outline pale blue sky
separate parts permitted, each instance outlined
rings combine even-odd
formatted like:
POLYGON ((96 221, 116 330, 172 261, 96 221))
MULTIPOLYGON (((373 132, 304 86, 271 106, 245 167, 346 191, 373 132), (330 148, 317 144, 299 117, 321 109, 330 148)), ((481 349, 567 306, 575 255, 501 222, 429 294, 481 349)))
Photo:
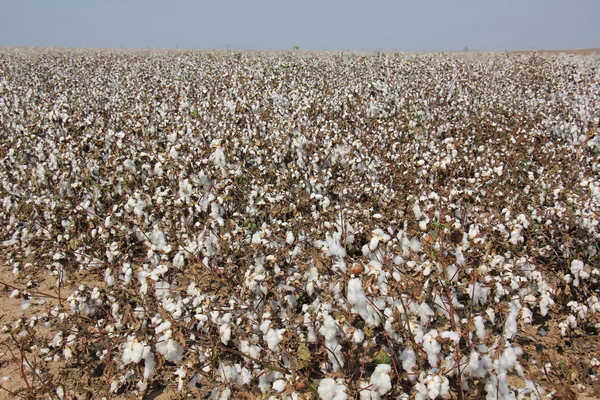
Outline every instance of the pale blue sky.
POLYGON ((239 49, 289 50, 296 46, 308 50, 407 51, 449 51, 469 48, 483 51, 492 50, 568 49, 600 47, 600 0, 415 0, 411 1, 301 0, 208 1, 104 0, 0 0, 0 46, 106 47, 145 48, 239 49))

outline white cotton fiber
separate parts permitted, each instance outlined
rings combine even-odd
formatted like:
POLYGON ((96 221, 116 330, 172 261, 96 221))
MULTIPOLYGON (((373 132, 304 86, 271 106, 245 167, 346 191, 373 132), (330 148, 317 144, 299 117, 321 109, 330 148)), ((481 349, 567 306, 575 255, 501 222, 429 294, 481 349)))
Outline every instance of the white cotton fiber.
POLYGON ((436 339, 438 335, 437 330, 431 330, 424 335, 423 340, 423 346, 426 352, 428 357, 428 361, 431 367, 437 367, 439 354, 441 350, 441 345, 436 339))
POLYGON ((135 363, 139 363, 142 359, 144 348, 144 344, 138 342, 135 336, 128 336, 122 356, 122 360, 124 364, 135 363))
POLYGON ((350 304, 354 306, 356 310, 369 326, 377 326, 381 324, 381 320, 377 315, 375 309, 369 304, 362 286, 360 278, 354 278, 349 281, 347 298, 350 304))
POLYGON ((519 312, 522 307, 518 300, 514 300, 509 303, 510 308, 509 315, 507 316, 504 328, 504 337, 508 339, 512 339, 518 330, 517 319, 519 312))
POLYGON ((483 339, 485 336, 485 332, 486 334, 485 328, 484 321, 482 316, 477 316, 474 318, 474 322, 476 330, 476 334, 479 339, 483 339))
POLYGON ((288 245, 292 245, 294 243, 295 239, 293 232, 289 231, 286 234, 286 242, 288 245))
POLYGON ((555 304, 553 300, 548 292, 541 294, 539 305, 540 309, 540 312, 542 316, 546 316, 548 313, 548 307, 555 304))
POLYGON ((348 396, 345 392, 347 388, 342 384, 337 384, 336 381, 330 378, 326 378, 321 380, 317 391, 322 400, 347 400, 348 396))
POLYGON ((468 285, 466 291, 468 295, 472 298, 475 305, 483 305, 487 303, 487 298, 489 294, 490 290, 489 288, 482 286, 479 282, 475 282, 468 285))
POLYGON ((333 370, 336 371, 340 368, 344 366, 344 363, 341 352, 341 347, 337 340, 338 333, 338 329, 336 321, 329 315, 328 315, 319 330, 319 333, 324 336, 325 340, 325 345, 327 348, 328 357, 333 366, 333 370))
POLYGON ((378 364, 371 376, 370 381, 373 390, 377 391, 381 396, 387 393, 392 389, 391 379, 389 375, 391 371, 391 366, 388 364, 378 364))
POLYGON ((163 251, 167 252, 167 253, 171 251, 171 246, 168 245, 166 239, 165 234, 159 229, 155 227, 151 235, 151 242, 154 247, 155 251, 163 251))
POLYGON ((280 379, 273 382, 272 387, 276 392, 280 393, 284 391, 286 387, 286 381, 282 379, 280 379))
POLYGON ((408 347, 404 349, 400 355, 400 360, 402 360, 402 368, 407 372, 411 372, 413 368, 417 365, 416 360, 416 356, 413 350, 409 347, 408 347))
POLYGON ((582 272, 584 269, 584 264, 582 261, 578 260, 573 260, 570 267, 570 270, 574 277, 573 284, 575 286, 579 286, 579 280, 581 274, 582 276, 582 272))
POLYGON ((424 216, 424 215, 421 210, 419 204, 416 202, 415 201, 413 208, 413 212, 415 216, 416 219, 419 220, 423 218, 424 216))
POLYGON ((420 240, 416 237, 412 237, 408 245, 409 245, 410 250, 414 252, 417 252, 421 250, 421 244, 420 240))
POLYGON ((216 167, 220 169, 223 176, 226 176, 226 172, 225 170, 226 164, 226 160, 224 152, 222 148, 221 147, 217 147, 213 154, 210 157, 216 167))
POLYGON ((183 357, 184 350, 182 346, 176 341, 171 338, 172 332, 170 329, 165 332, 165 334, 160 336, 156 344, 156 351, 163 355, 167 361, 173 362, 178 364, 182 361, 183 357))
POLYGON ((449 383, 448 379, 444 376, 435 375, 428 380, 427 385, 428 395, 430 399, 436 399, 439 397, 444 397, 448 395, 449 391, 449 383))
POLYGON ((270 328, 267 332, 264 338, 268 345, 269 349, 274 351, 278 349, 279 345, 283 338, 283 334, 285 331, 285 329, 276 329, 270 328))
POLYGON ((369 250, 374 251, 377 247, 379 243, 379 239, 375 236, 373 236, 370 241, 369 244, 369 250))
POLYGON ((364 340, 365 336, 363 331, 361 330, 355 330, 352 336, 352 340, 356 343, 362 343, 364 340))
POLYGON ((144 380, 146 380, 154 374, 155 366, 155 358, 153 353, 152 352, 151 346, 145 345, 144 350, 142 357, 145 361, 144 366, 144 370, 143 374, 144 380))

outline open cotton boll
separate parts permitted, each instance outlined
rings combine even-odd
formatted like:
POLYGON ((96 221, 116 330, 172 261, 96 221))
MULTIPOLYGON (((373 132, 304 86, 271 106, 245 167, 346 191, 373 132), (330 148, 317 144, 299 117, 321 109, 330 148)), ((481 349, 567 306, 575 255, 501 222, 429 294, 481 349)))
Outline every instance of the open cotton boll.
POLYGON ((506 319, 504 330, 504 337, 508 339, 512 339, 517 332, 518 331, 517 318, 522 307, 518 300, 514 300, 509 303, 510 310, 509 314, 506 319))
POLYGON ((465 263, 465 258, 463 254, 462 249, 460 246, 457 246, 455 250, 456 264, 459 265, 464 265, 465 263))
POLYGON ((154 373, 155 367, 155 358, 151 348, 151 346, 145 345, 142 357, 144 360, 144 370, 143 375, 144 381, 151 377, 154 373))
POLYGON ((392 389, 391 379, 389 375, 391 371, 391 366, 388 364, 378 364, 375 369, 375 370, 371 376, 370 381, 373 390, 377 391, 381 396, 387 393, 392 389))
POLYGON ((439 354, 441 350, 441 345, 436 339, 438 335, 437 330, 431 330, 424 335, 423 340, 423 346, 427 354, 429 364, 433 367, 438 367, 438 362, 439 354))
POLYGON ((482 316, 477 316, 474 318, 474 322, 476 330, 476 334, 479 339, 484 339, 485 337, 485 332, 486 334, 485 328, 484 321, 482 316))
POLYGON ((375 236, 373 236, 370 241, 369 244, 369 250, 374 251, 378 246, 379 242, 379 238, 375 236))
POLYGON ((400 355, 400 360, 402 360, 402 368, 407 372, 411 372, 413 368, 417 365, 416 360, 416 356, 413 350, 409 347, 408 347, 404 349, 400 355))
POLYGON ((292 245, 294 242, 295 238, 293 232, 289 231, 287 231, 286 236, 286 242, 288 245, 292 245))
POLYGON ((435 316, 435 312, 433 310, 426 302, 423 302, 419 304, 417 309, 418 311, 421 324, 426 325, 429 323, 431 317, 435 316))
POLYGON ((136 364, 140 362, 144 353, 144 344, 139 342, 138 341, 135 336, 128 336, 123 351, 123 355, 121 358, 124 364, 132 363, 136 364))
POLYGON ((166 360, 174 363, 178 364, 182 361, 183 357, 184 350, 182 346, 176 341, 171 338, 172 332, 170 329, 165 332, 166 333, 158 338, 156 345, 156 351, 164 356, 166 360))
POLYGON ((319 333, 324 336, 325 340, 325 344, 327 348, 328 357, 332 365, 333 370, 336 371, 340 368, 344 366, 344 362, 343 357, 341 353, 341 347, 337 339, 338 334, 339 330, 336 321, 328 314, 323 324, 319 329, 319 333))
POLYGON ((175 256, 172 263, 174 267, 178 268, 182 268, 185 264, 185 258, 183 254, 181 253, 179 253, 175 255, 175 256))
POLYGON ((276 392, 281 393, 286 390, 286 381, 282 379, 280 379, 273 382, 272 387, 276 392))
POLYGON ((445 398, 449 393, 449 383, 448 379, 444 376, 435 375, 426 379, 426 381, 429 399, 436 399, 440 397, 445 398))
POLYGON ((348 284, 348 289, 347 298, 350 304, 352 304, 356 310, 369 326, 378 326, 381 324, 381 320, 376 313, 375 309, 369 304, 362 286, 360 278, 352 278, 348 284))
POLYGON ((168 245, 164 234, 159 228, 155 227, 151 235, 151 244, 153 245, 153 249, 156 251, 163 251, 167 253, 171 252, 171 246, 168 245))
POLYGON ((352 336, 352 340, 356 343, 362 343, 364 340, 365 336, 363 331, 358 329, 356 330, 355 330, 352 336))
POLYGON ((446 338, 451 340, 456 344, 460 341, 460 337, 458 333, 453 331, 445 331, 440 334, 441 339, 442 338, 446 338))
POLYGON ((548 292, 546 292, 541 295, 539 303, 540 312, 542 316, 546 316, 548 313, 548 307, 555 304, 553 300, 548 292))
POLYGON ((283 334, 286 330, 284 328, 280 329, 276 329, 270 328, 269 329, 264 337, 265 340, 270 350, 276 351, 279 347, 279 343, 283 340, 283 334))
POLYGON ((408 244, 409 247, 411 251, 415 252, 419 252, 421 249, 421 244, 420 240, 416 237, 412 237, 408 244))
POLYGON ((211 156, 210 158, 213 162, 216 167, 219 168, 224 178, 226 175, 226 171, 225 169, 226 165, 226 161, 224 152, 222 147, 217 147, 214 152, 211 156))
POLYGON ((474 305, 485 305, 487 302, 487 298, 489 294, 490 289, 481 285, 478 281, 467 285, 466 292, 472 298, 474 305))
POLYGON ((584 264, 582 261, 578 260, 573 260, 571 263, 570 270, 574 277, 573 284, 575 286, 579 286, 579 279, 580 277, 584 278, 588 276, 585 273, 585 276, 581 276, 584 269, 584 264))
POLYGON ((418 202, 415 202, 413 208, 413 212, 416 219, 419 220, 423 218, 424 216, 424 215, 421 210, 419 205, 418 202))
POLYGON ((340 232, 336 232, 332 235, 326 234, 325 245, 326 254, 330 256, 336 256, 342 258, 346 256, 346 251, 344 247, 340 244, 341 236, 340 232))
POLYGON ((347 400, 348 397, 346 393, 346 389, 345 385, 336 383, 336 381, 330 378, 325 378, 320 381, 317 391, 322 400, 347 400))

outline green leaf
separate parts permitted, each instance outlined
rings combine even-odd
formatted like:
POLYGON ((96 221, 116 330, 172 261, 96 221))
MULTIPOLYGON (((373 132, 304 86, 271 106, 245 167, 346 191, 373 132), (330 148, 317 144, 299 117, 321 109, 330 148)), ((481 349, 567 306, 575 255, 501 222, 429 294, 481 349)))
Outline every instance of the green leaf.
POLYGON ((379 364, 390 364, 392 363, 392 359, 390 355, 382 349, 380 349, 376 354, 375 352, 374 358, 378 363, 379 364))

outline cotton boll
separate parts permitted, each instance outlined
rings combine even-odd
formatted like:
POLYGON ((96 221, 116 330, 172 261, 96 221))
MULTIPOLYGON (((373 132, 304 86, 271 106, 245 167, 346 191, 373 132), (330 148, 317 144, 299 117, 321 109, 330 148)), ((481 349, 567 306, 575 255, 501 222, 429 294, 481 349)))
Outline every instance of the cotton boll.
POLYGON ((438 367, 438 362, 439 354, 441 350, 441 344, 435 339, 438 335, 437 330, 431 330, 424 335, 423 340, 423 346, 427 354, 429 364, 433 367, 438 367))
POLYGON ((289 231, 286 234, 286 242, 288 245, 292 245, 294 242, 295 238, 293 232, 289 231))
POLYGON ((276 392, 281 393, 286 390, 286 381, 282 379, 280 379, 273 382, 272 387, 276 392))
POLYGON ((464 265, 465 263, 465 259, 463 254, 462 249, 459 245, 455 250, 456 264, 459 265, 464 265))
POLYGON ((375 370, 371 376, 370 380, 373 390, 377 391, 381 396, 387 393, 392 389, 391 379, 389 375, 391 371, 391 366, 388 364, 378 364, 375 369, 375 370))
POLYGON ((522 307, 518 300, 514 300, 509 303, 510 310, 509 314, 506 319, 504 330, 504 337, 508 339, 512 339, 518 330, 517 321, 517 317, 522 307))
POLYGON ((421 249, 421 244, 420 240, 416 237, 412 237, 409 243, 409 247, 411 251, 415 252, 419 252, 421 249))
POLYGON ((413 212, 416 219, 419 220, 423 218, 424 216, 424 215, 421 210, 419 205, 418 202, 415 202, 413 208, 413 212))
POLYGON ((183 357, 184 350, 182 346, 176 341, 171 338, 172 334, 172 330, 167 330, 164 335, 160 336, 157 341, 156 346, 156 351, 163 355, 167 361, 174 362, 172 363, 179 364, 183 357))
POLYGON ((476 334, 479 339, 484 339, 486 333, 485 328, 484 321, 482 316, 477 316, 474 318, 474 322, 476 330, 476 334))
POLYGON ((472 298, 474 305, 485 305, 487 302, 487 298, 489 294, 490 289, 481 285, 479 282, 474 282, 474 283, 467 285, 466 292, 472 298))
POLYGON ((346 389, 345 385, 336 383, 336 381, 330 378, 325 378, 320 381, 317 391, 322 400, 347 400, 348 397, 346 393, 346 389))
POLYGON ((450 264, 446 267, 446 271, 447 279, 451 281, 452 282, 457 282, 459 277, 458 270, 458 266, 455 264, 450 264))
POLYGON ((381 321, 373 307, 369 304, 362 286, 360 278, 354 278, 349 281, 347 297, 349 303, 353 305, 358 313, 365 321, 369 326, 380 326, 381 321))
POLYGON ((157 228, 156 229, 156 226, 151 235, 151 242, 156 252, 157 251, 164 251, 168 254, 171 250, 171 246, 167 245, 165 234, 157 228))
POLYGON ((325 344, 328 349, 328 357, 333 366, 333 370, 336 371, 340 368, 344 366, 344 362, 343 357, 341 353, 341 347, 337 340, 338 333, 338 329, 336 321, 329 315, 325 318, 325 320, 323 324, 319 330, 319 333, 324 336, 325 340, 325 344))
POLYGON ((227 345, 231 337, 231 328, 228 324, 224 324, 219 327, 219 329, 221 341, 224 345, 227 345))
POLYGON ((352 336, 352 340, 356 343, 362 343, 364 340, 365 336, 363 331, 361 330, 355 330, 352 336))
POLYGON ((404 349, 400 355, 400 360, 402 360, 402 368, 407 372, 411 372, 413 368, 417 365, 416 360, 416 356, 413 350, 409 347, 408 347, 404 349))
POLYGON ((532 311, 528 308, 527 307, 523 307, 521 310, 521 318, 524 324, 531 324, 533 319, 533 315, 532 311))
POLYGON ((222 148, 223 147, 217 147, 213 154, 210 157, 216 167, 219 168, 224 178, 226 175, 226 171, 225 169, 226 165, 226 161, 224 152, 222 148))
POLYGON ((107 268, 105 271, 104 276, 105 281, 109 287, 114 285, 114 277, 112 276, 112 272, 111 268, 107 268))
POLYGON ((494 324, 495 322, 495 311, 490 307, 485 310, 487 311, 485 311, 491 323, 494 324))
POLYGON ((265 340, 270 350, 276 351, 279 347, 279 343, 283 340, 283 334, 285 331, 285 329, 277 329, 269 328, 265 336, 265 340))
POLYGON ((427 303, 424 302, 418 305, 418 311, 421 324, 426 325, 429 323, 431 316, 432 318, 435 314, 435 313, 427 303))
POLYGON ((584 264, 582 261, 578 260, 573 260, 571 263, 570 270, 574 277, 573 284, 575 286, 579 286, 579 279, 582 272, 584 268, 584 264))
POLYGON ((172 263, 174 267, 178 268, 182 268, 184 266, 185 262, 185 258, 183 254, 181 253, 179 253, 175 255, 175 256, 172 263))
POLYGON ((143 375, 144 381, 148 379, 154 374, 155 366, 155 359, 154 355, 150 346, 146 345, 144 349, 142 357, 144 360, 144 370, 143 375))
POLYGON ((225 388, 221 393, 220 398, 219 396, 218 400, 229 400, 230 396, 231 396, 232 392, 230 388, 225 388))
POLYGON ((144 344, 138 342, 135 336, 128 336, 122 356, 122 360, 124 364, 133 363, 138 363, 142 359, 144 348, 144 344))
POLYGON ((428 376, 426 380, 428 395, 429 399, 436 399, 440 397, 446 397, 449 393, 449 383, 448 379, 444 376, 435 375, 433 376, 428 376))
POLYGON ((369 249, 370 251, 374 251, 377 247, 379 243, 379 238, 375 237, 372 237, 369 243, 369 249))
POLYGON ((359 390, 360 396, 360 400, 372 400, 376 397, 380 397, 378 393, 369 389, 370 385, 368 382, 362 381, 359 384, 360 392, 359 390))

